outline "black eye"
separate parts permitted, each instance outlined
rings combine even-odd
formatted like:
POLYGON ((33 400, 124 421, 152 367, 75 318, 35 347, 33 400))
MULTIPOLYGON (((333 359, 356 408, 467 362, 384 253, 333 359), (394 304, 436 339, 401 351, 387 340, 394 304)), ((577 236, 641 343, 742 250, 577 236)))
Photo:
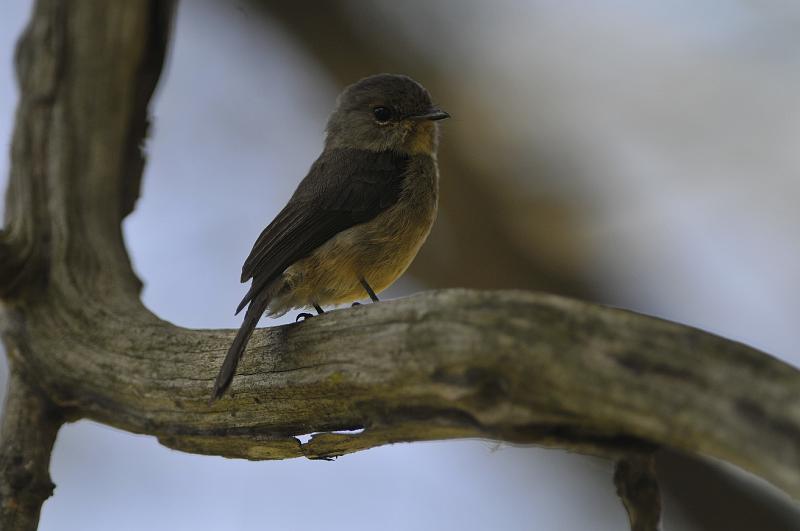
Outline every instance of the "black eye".
POLYGON ((388 107, 382 106, 377 107, 373 108, 373 114, 377 122, 383 123, 388 122, 392 116, 392 112, 388 107))

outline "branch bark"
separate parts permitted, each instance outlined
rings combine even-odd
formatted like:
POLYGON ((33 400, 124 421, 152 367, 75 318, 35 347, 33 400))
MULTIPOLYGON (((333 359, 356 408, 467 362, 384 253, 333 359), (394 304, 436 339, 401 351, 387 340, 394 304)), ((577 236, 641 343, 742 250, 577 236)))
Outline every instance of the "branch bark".
POLYGON ((41 505, 53 492, 54 486, 49 475, 50 456, 55 439, 63 420, 57 408, 17 370, 12 367, 3 412, 2 424, 0 428, 0 511, 0 526, 5 530, 35 530, 38 523, 41 505))
MULTIPOLYGON (((118 221, 133 209, 144 159, 139 151, 147 126, 146 107, 161 70, 172 9, 170 1, 112 2, 38 0, 15 54, 20 96, 12 148, 5 225, 0 234, 0 326, 12 370, 4 409, 0 448, 0 530, 36 529, 42 504, 54 489, 48 473, 50 454, 66 408, 64 404, 54 404, 41 389, 40 371, 34 362, 39 347, 28 336, 38 331, 29 327, 29 309, 58 305, 58 297, 71 297, 70 289, 80 289, 80 280, 65 291, 64 277, 89 276, 110 257, 127 259, 118 221), (96 252, 83 253, 82 244, 66 246, 52 243, 69 239, 76 226, 96 252), (74 204, 74 209, 51 208, 50 202, 74 204), (64 267, 78 262, 84 265, 81 270, 64 267), (93 187, 71 187, 78 181, 93 187)), ((128 263, 126 267, 129 277, 124 286, 93 285, 97 290, 134 295, 140 286, 128 263)))
POLYGON ((656 476, 655 459, 653 455, 637 455, 623 458, 617 461, 615 468, 614 479, 618 495, 622 500, 628 514, 632 531, 658 531, 661 512, 661 501, 659 488, 656 476))
POLYGON ((727 460, 770 480, 794 496, 799 496, 800 376, 795 369, 751 348, 690 328, 639 315, 556 297, 519 292, 482 292, 449 289, 367 307, 333 312, 303 323, 259 330, 234 382, 233 395, 208 406, 212 380, 234 331, 224 330, 185 330, 159 320, 144 310, 99 315, 68 304, 27 310, 25 317, 30 354, 25 361, 34 368, 56 403, 76 409, 88 417, 131 431, 156 435, 164 445, 187 451, 253 459, 297 457, 326 458, 390 442, 458 437, 482 437, 611 455, 632 450, 650 451, 655 444, 727 460), (322 432, 303 445, 294 436, 322 432), (330 433, 364 428, 360 435, 330 433))
MULTIPOLYGON (((763 477, 797 498, 800 493, 800 371, 754 349, 691 328, 628 312, 553 296, 514 291, 494 292, 455 290, 424 293, 401 300, 328 313, 301 323, 256 331, 229 396, 208 405, 212 384, 234 330, 186 330, 159 319, 140 304, 140 283, 132 271, 119 227, 138 194, 142 160, 139 149, 146 127, 146 106, 161 67, 171 12, 164 3, 39 0, 18 54, 22 97, 14 139, 6 232, 12 243, 6 249, 28 249, 25 269, 38 272, 3 299, 3 337, 15 368, 46 392, 48 401, 75 417, 87 417, 134 432, 154 435, 166 446, 186 451, 252 459, 327 458, 392 442, 469 437, 482 437, 630 459, 650 453, 659 445, 726 460, 763 477), (304 445, 295 436, 317 433, 304 445)), ((50 407, 17 401, 34 414, 50 407)))

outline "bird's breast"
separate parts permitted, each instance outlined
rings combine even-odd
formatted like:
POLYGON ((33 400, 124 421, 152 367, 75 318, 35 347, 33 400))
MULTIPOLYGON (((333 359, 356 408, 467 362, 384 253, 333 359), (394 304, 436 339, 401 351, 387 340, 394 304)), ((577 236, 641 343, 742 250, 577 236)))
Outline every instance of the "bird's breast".
POLYGON ((347 236, 357 250, 356 268, 375 284, 374 289, 381 290, 385 288, 404 272, 415 256, 428 235, 436 216, 438 200, 438 175, 435 160, 428 156, 419 156, 412 159, 397 202, 372 220, 351 229, 352 234, 347 236))
POLYGON ((438 171, 435 158, 419 155, 412 157, 397 201, 373 219, 345 230, 333 237, 307 257, 288 268, 281 281, 291 286, 290 290, 275 302, 273 312, 279 314, 291 307, 310 306, 312 302, 322 305, 347 303, 363 298, 365 293, 358 279, 364 277, 376 293, 380 292, 393 283, 407 268, 428 236, 436 216, 438 199, 438 171))

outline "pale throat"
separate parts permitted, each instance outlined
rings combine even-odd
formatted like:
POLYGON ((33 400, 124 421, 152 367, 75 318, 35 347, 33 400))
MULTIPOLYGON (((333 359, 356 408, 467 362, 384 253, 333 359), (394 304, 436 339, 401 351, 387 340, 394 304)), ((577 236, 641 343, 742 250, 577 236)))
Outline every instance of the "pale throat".
POLYGON ((416 154, 434 155, 437 147, 437 132, 436 125, 432 122, 417 123, 412 125, 407 136, 403 147, 409 154, 418 155, 416 154))

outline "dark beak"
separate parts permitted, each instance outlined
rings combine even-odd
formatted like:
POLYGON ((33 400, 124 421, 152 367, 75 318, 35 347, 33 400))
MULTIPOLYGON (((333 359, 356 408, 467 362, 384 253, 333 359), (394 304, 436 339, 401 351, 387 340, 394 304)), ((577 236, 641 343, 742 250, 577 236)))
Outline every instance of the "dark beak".
POLYGON ((445 119, 451 117, 448 113, 442 110, 434 108, 423 114, 410 116, 409 119, 419 121, 427 120, 432 121, 436 121, 445 119))

